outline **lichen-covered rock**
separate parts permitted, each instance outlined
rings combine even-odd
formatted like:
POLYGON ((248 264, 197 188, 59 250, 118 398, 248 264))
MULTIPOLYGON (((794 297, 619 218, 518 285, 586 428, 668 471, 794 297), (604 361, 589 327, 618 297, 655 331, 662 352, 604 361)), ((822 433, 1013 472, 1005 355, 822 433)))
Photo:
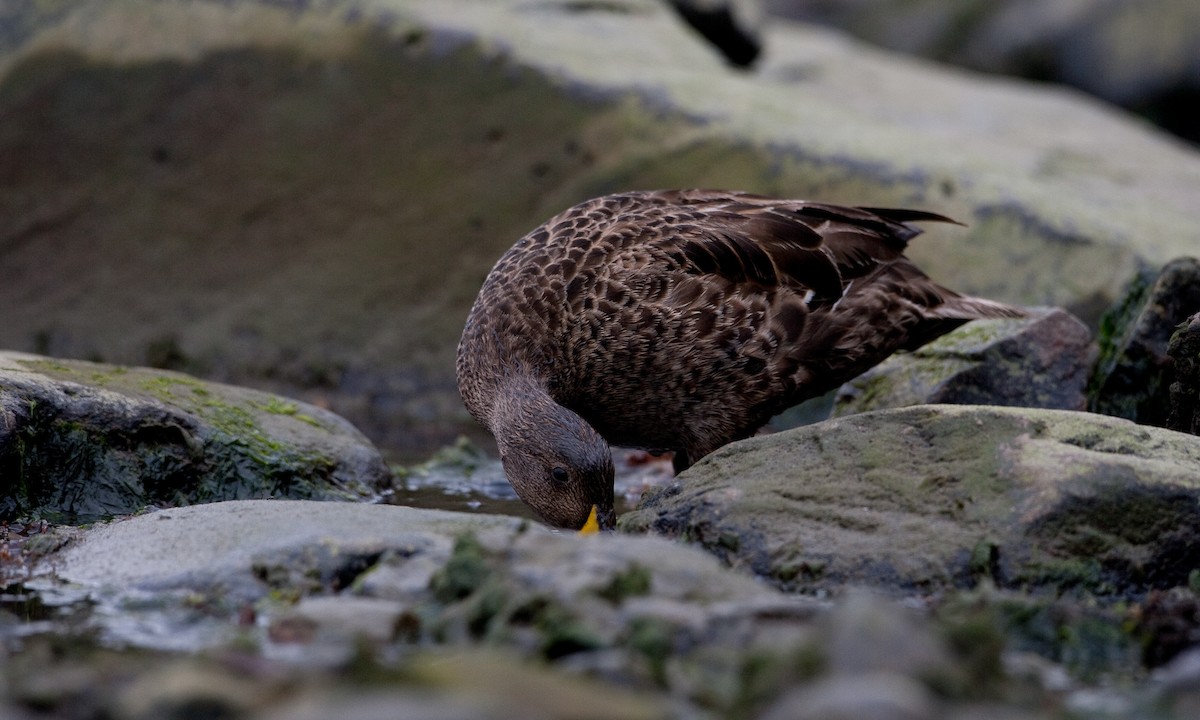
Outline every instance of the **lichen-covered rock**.
POLYGON ((1087 413, 975 406, 937 405, 863 413, 727 445, 681 475, 672 486, 646 494, 637 510, 620 518, 619 527, 631 532, 654 531, 699 544, 734 564, 748 567, 782 587, 812 589, 858 582, 895 590, 921 591, 970 586, 985 578, 1002 587, 1068 589, 1114 594, 1185 584, 1200 558, 1200 438, 1087 413))
POLYGON ((1084 410, 1086 403, 1085 391, 1093 353, 1090 331, 1079 320, 1061 309, 1044 309, 1024 319, 974 321, 910 353, 899 353, 840 388, 832 415, 837 416, 870 410, 932 403, 973 404, 1076 410, 1084 410))
POLYGON ((1165 426, 1170 407, 1169 390, 1172 379, 1171 363, 1168 358, 1168 344, 1175 329, 1191 315, 1200 311, 1200 260, 1189 256, 1172 260, 1158 272, 1144 271, 1131 282, 1124 298, 1103 317, 1099 334, 1100 352, 1089 390, 1090 408, 1096 412, 1127 418, 1143 424, 1165 426))
POLYGON ((0 519, 29 516, 76 524, 136 512, 148 506, 181 505, 237 498, 266 497, 363 499, 386 483, 390 474, 377 449, 346 421, 326 410, 266 393, 208 382, 175 372, 63 360, 8 352, 0 353, 0 519))
POLYGON ((1200 312, 1180 325, 1172 336, 1168 346, 1167 353, 1171 361, 1172 375, 1173 380, 1169 387, 1169 411, 1166 423, 1167 428, 1200 435, 1200 312))

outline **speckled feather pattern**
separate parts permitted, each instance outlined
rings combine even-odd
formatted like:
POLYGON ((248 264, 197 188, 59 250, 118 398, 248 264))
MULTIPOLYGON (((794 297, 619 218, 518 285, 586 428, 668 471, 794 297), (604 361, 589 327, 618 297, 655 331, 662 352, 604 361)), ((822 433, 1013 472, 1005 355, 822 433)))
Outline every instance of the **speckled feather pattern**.
POLYGON ((730 441, 748 436, 779 411, 842 384, 902 348, 917 347, 975 317, 1020 315, 1020 311, 998 303, 961 296, 932 282, 902 254, 908 240, 919 232, 908 222, 952 220, 922 211, 853 208, 722 191, 683 190, 623 193, 593 199, 562 212, 528 234, 503 255, 488 276, 466 323, 457 362, 460 391, 471 414, 495 432, 492 410, 499 387, 513 377, 535 378, 556 402, 574 411, 614 445, 678 451, 683 467, 730 441))

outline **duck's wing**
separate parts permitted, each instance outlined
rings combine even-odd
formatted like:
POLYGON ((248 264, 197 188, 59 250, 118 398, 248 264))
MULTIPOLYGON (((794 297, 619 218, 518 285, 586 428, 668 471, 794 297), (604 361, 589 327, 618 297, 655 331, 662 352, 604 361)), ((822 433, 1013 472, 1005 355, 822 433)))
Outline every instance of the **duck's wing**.
POLYGON ((908 241, 922 231, 909 222, 924 221, 955 223, 952 219, 934 213, 917 210, 847 207, 793 200, 782 200, 747 194, 710 191, 669 191, 665 197, 680 208, 673 226, 659 238, 690 273, 718 275, 734 283, 751 283, 768 288, 783 286, 807 295, 810 309, 837 302, 851 283, 877 273, 883 267, 899 262, 910 265, 902 256, 908 241))

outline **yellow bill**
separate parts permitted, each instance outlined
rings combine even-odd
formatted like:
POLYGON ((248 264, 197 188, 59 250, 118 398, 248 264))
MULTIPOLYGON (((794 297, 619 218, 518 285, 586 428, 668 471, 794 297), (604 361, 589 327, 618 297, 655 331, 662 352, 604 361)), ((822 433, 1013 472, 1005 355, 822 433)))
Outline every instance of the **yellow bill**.
POLYGON ((600 526, 598 520, 598 508, 594 504, 584 525, 578 532, 579 535, 588 535, 600 532, 600 526))

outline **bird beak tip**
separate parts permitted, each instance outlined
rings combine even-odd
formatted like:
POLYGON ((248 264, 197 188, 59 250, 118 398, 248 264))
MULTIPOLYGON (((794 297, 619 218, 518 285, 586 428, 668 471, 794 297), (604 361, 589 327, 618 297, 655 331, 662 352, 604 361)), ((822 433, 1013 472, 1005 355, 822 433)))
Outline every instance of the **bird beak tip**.
POLYGON ((582 527, 578 532, 579 535, 589 535, 598 533, 604 531, 613 531, 615 528, 615 512, 611 510, 602 511, 595 505, 593 505, 587 519, 582 527))

